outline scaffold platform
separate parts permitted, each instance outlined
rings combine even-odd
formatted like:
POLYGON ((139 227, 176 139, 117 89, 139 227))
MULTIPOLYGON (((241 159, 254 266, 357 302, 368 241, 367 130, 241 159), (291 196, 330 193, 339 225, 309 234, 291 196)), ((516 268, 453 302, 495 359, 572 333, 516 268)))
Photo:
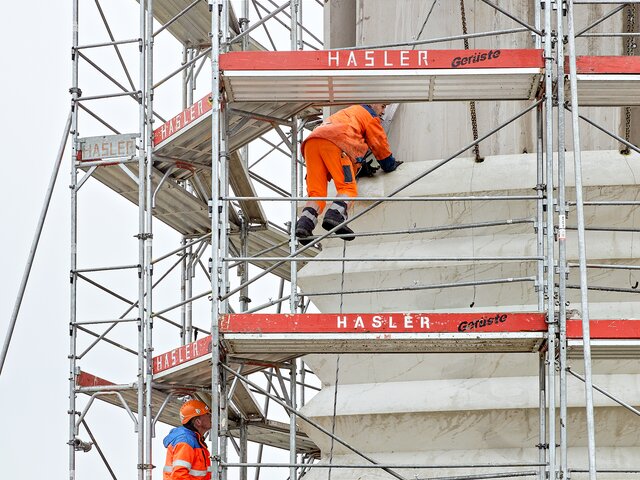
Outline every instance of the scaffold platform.
MULTIPOLYGON (((252 442, 286 450, 290 444, 290 425, 286 423, 268 419, 252 393, 243 382, 236 382, 230 404, 229 433, 234 438, 240 438, 240 420, 244 419, 247 430, 247 439, 252 442)), ((208 381, 197 384, 192 381, 187 385, 174 386, 160 378, 153 382, 159 388, 154 388, 152 394, 152 410, 156 416, 159 411, 158 422, 173 426, 179 426, 179 410, 182 403, 181 397, 185 395, 198 395, 211 405, 211 399, 209 394, 197 391, 211 384, 211 369, 209 361, 208 371, 209 375, 208 381)), ((104 379, 86 372, 80 372, 76 377, 76 384, 82 393, 89 395, 96 393, 92 389, 101 389, 96 398, 118 407, 124 408, 121 397, 132 412, 137 413, 137 391, 132 388, 124 388, 104 379), (108 392, 110 387, 121 396, 108 392)), ((297 431, 296 442, 298 453, 319 456, 319 448, 305 433, 297 431)), ((211 342, 209 336, 209 347, 211 342)))
POLYGON ((220 55, 220 66, 228 102, 312 102, 317 105, 342 104, 375 102, 386 103, 436 101, 533 100, 538 95, 544 64, 542 50, 532 49, 496 49, 492 50, 341 50, 266 52, 231 52, 220 55))
MULTIPOLYGON (((246 357, 251 355, 284 352, 301 355, 313 353, 438 353, 537 352, 546 344, 547 334, 546 315, 539 313, 405 313, 355 314, 307 314, 303 315, 273 314, 229 314, 222 317, 220 323, 222 344, 231 356, 238 355, 246 357)), ((591 350, 600 357, 617 356, 622 348, 628 356, 640 357, 640 320, 591 320, 591 350)), ((567 320, 567 334, 574 356, 579 356, 582 349, 582 325, 579 319, 567 320)))
MULTIPOLYGON (((586 106, 640 106, 640 59, 636 56, 580 56, 576 58, 578 92, 579 104, 586 106)), ((565 68, 565 72, 568 73, 568 64, 565 68)), ((568 93, 568 81, 566 81, 566 88, 568 93)))
MULTIPOLYGON (((155 0, 153 7, 154 17, 160 25, 165 25, 167 30, 182 44, 193 48, 198 47, 208 48, 211 44, 210 34, 211 28, 211 16, 208 3, 204 1, 185 2, 178 0, 155 0)), ((230 30, 237 35, 240 31, 240 26, 232 5, 229 6, 229 22, 230 30)), ((249 49, 264 50, 264 48, 251 37, 249 43, 249 49)))

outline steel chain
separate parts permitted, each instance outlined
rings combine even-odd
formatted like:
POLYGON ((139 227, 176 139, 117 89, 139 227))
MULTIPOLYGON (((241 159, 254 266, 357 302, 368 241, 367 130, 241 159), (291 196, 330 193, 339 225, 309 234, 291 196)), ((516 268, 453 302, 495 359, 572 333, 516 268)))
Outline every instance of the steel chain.
MULTIPOLYGON (((626 32, 630 33, 634 32, 635 26, 635 5, 629 4, 626 9, 627 16, 626 17, 626 32)), ((625 109, 625 132, 624 137, 627 142, 630 142, 631 130, 631 107, 626 106, 625 109)), ((630 35, 626 40, 626 56, 633 56, 636 46, 636 38, 630 35)), ((630 150, 628 146, 624 145, 621 151, 624 154, 629 154, 630 150)))
MULTIPOLYGON (((479 137, 478 134, 477 118, 476 107, 475 101, 470 101, 470 111, 472 127, 472 132, 474 141, 477 141, 479 137)), ((468 32, 467 28, 466 13, 465 9, 464 0, 460 0, 461 19, 463 35, 466 35, 468 32)), ((475 144, 473 148, 475 157, 475 161, 478 163, 484 161, 484 158, 480 155, 479 144, 475 144)), ((467 38, 464 38, 464 46, 465 50, 469 50, 469 42, 467 38)))

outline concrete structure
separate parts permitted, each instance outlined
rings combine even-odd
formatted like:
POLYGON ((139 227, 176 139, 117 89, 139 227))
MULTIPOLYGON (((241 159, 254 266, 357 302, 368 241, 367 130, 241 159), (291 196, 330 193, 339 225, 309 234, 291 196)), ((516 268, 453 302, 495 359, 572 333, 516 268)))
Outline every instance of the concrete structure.
MULTIPOLYGON (((307 356, 306 361, 326 386, 302 411, 331 430, 336 376, 338 380, 336 434, 382 463, 447 465, 528 462, 538 462, 538 407, 539 403, 538 362, 537 354, 443 354, 435 355, 341 355, 336 374, 337 356, 307 356)), ((536 186, 536 122, 535 111, 479 144, 484 163, 475 163, 473 157, 459 158, 410 187, 402 196, 529 195, 536 186)), ((330 47, 345 46, 354 36, 357 45, 373 45, 462 34, 460 2, 355 0, 328 2, 326 17, 337 23, 325 26, 330 47), (355 10, 355 23, 349 28, 345 21, 355 10)), ((397 172, 361 181, 360 195, 384 196, 473 140, 469 103, 401 104, 394 119, 389 138, 397 158, 407 162, 397 172)), ((354 312, 397 311, 537 311, 537 294, 531 281, 495 285, 351 295, 316 296, 312 301, 322 312, 354 312)), ((532 222, 480 228, 400 235, 364 237, 346 245, 347 257, 431 256, 450 257, 536 255, 536 237, 532 222)), ((344 290, 418 286, 535 276, 536 262, 372 262, 345 264, 344 290)), ((535 201, 506 201, 388 202, 352 224, 357 232, 398 230, 535 218, 535 201)), ((585 127, 582 136, 585 200, 638 200, 639 155, 620 155, 618 143, 599 131, 585 127)), ((638 207, 601 206, 585 208, 586 226, 613 227, 607 231, 587 231, 587 257, 590 263, 636 265, 640 243, 634 230, 640 222, 638 207)), ((634 467, 640 442, 637 417, 596 393, 596 437, 598 469, 634 467)), ((636 403, 640 380, 640 364, 622 358, 593 360, 593 383, 628 401, 636 403)), ((572 377, 569 381, 569 467, 587 469, 583 384, 572 377)), ((591 318, 640 318, 640 303, 632 293, 593 290, 589 295, 591 318)), ((310 263, 299 274, 299 285, 306 292, 340 291, 342 264, 310 263)), ((480 1, 466 1, 466 20, 470 32, 482 32, 512 28, 518 24, 480 1)), ((476 103, 478 131, 486 133, 525 107, 517 102, 476 103)), ((619 135, 625 136, 625 108, 583 108, 580 113, 619 135)), ((637 275, 631 270, 590 270, 589 285, 637 288, 637 275)), ((530 32, 470 40, 470 48, 533 48, 530 32)), ((623 39, 590 39, 578 41, 579 54, 624 55, 623 39)), ((334 463, 363 463, 318 432, 300 424, 322 449, 324 462, 332 455, 334 463)), ((402 475, 420 478, 484 473, 484 469, 401 470, 402 475)), ((533 2, 512 0, 499 5, 530 24, 535 24, 533 2)), ((337 470, 330 474, 335 479, 391 478, 383 470, 337 470)), ((593 4, 576 11, 578 27, 589 25, 612 8, 593 4)), ((617 15, 592 31, 624 31, 625 16, 617 15)), ((322 256, 339 257, 343 254, 342 242, 325 242, 322 256)), ((567 261, 577 263, 576 238, 569 230, 567 261)), ((579 316, 579 291, 575 290, 568 308, 579 316)), ((463 49, 462 41, 436 44, 433 48, 463 49)), ((573 199, 573 171, 567 171, 569 201, 573 199)), ((568 285, 579 284, 576 267, 569 276, 568 285)), ((327 472, 314 469, 307 478, 324 478, 327 472)), ((566 226, 575 226, 575 213, 571 209, 566 226)), ((574 359, 575 369, 581 371, 582 359, 574 359)), ((598 478, 627 478, 603 474, 598 478)), ((360 202, 355 211, 367 207, 360 202)))

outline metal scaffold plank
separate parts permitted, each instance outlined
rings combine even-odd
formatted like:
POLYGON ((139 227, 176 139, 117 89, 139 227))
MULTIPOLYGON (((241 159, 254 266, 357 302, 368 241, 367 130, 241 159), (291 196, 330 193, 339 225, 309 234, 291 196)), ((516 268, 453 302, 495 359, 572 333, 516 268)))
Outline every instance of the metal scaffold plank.
MULTIPOLYGON (((635 106, 640 105, 640 58, 633 56, 581 56, 576 58, 578 95, 579 105, 590 106, 635 106)), ((569 88, 568 81, 565 81, 565 90, 569 88)))
MULTIPOLYGON (((154 130, 154 154, 171 158, 210 164, 211 154, 211 98, 208 94, 154 130)), ((297 114, 301 117, 306 117, 321 114, 319 109, 310 107, 311 100, 303 100, 296 103, 268 102, 253 103, 233 102, 227 105, 231 110, 229 117, 229 150, 233 152, 259 137, 273 128, 273 124, 266 120, 272 118, 274 122, 287 122, 290 117, 297 114), (244 114, 234 113, 240 111, 244 114)))
POLYGON ((363 50, 272 52, 232 52, 219 56, 226 94, 231 102, 312 102, 318 105, 370 102, 394 103, 399 102, 483 100, 531 100, 538 94, 543 67, 542 51, 538 50, 363 50))
MULTIPOLYGON (((246 421, 248 440, 255 443, 262 444, 277 448, 288 449, 289 445, 289 424, 265 418, 261 408, 251 392, 243 382, 237 382, 231 400, 233 407, 229 425, 229 434, 234 437, 239 438, 240 434, 240 418, 243 417, 246 421)), ((195 387, 210 387, 207 383, 200 383, 199 378, 188 378, 183 376, 178 379, 185 382, 175 386, 174 393, 167 402, 167 398, 172 391, 170 377, 161 377, 154 380, 154 384, 161 386, 164 390, 154 389, 152 395, 152 410, 156 416, 162 405, 166 403, 157 421, 173 426, 179 426, 179 410, 182 403, 182 397, 186 395, 203 395, 196 392, 195 387)), ((76 383, 83 393, 91 395, 94 387, 101 388, 103 393, 108 391, 108 387, 114 387, 120 394, 132 411, 137 413, 137 391, 133 389, 123 389, 111 382, 86 372, 80 372, 76 378, 76 383)), ((316 455, 319 451, 318 447, 303 432, 297 431, 297 438, 298 453, 316 455)), ((124 408, 118 396, 101 394, 97 398, 117 407, 124 408)), ((199 341, 186 347, 190 351, 195 351, 196 345, 203 342, 199 341)), ((210 373, 210 362, 206 363, 210 373)), ((204 394, 205 400, 210 402, 208 397, 204 394)), ((210 347, 211 340, 207 336, 210 347)), ((186 355, 186 350, 180 354, 186 355)))
POLYGON ((302 315, 278 314, 242 314, 224 315, 220 321, 220 330, 223 337, 223 344, 231 355, 248 355, 287 352, 300 355, 312 353, 419 353, 468 352, 533 352, 538 350, 544 341, 546 329, 545 315, 538 313, 391 313, 369 314, 306 314, 302 315))
MULTIPOLYGON (((207 0, 154 0, 153 7, 154 18, 162 25, 167 25, 166 29, 179 41, 184 45, 191 47, 209 47, 211 43, 209 33, 211 29, 211 16, 207 0)), ((229 25, 232 32, 236 35, 240 33, 239 23, 232 7, 229 7, 229 25)), ((253 50, 265 50, 262 46, 251 37, 248 46, 253 50)))

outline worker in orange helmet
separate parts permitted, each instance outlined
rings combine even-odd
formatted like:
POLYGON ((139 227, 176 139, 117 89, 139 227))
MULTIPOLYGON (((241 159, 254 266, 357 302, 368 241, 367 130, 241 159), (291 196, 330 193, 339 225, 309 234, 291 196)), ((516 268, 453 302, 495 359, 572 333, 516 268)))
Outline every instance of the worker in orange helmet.
POLYGON ((163 472, 163 480, 211 480, 211 465, 210 454, 204 439, 205 434, 211 429, 211 412, 208 406, 200 400, 193 399, 184 403, 180 409, 180 419, 182 426, 173 428, 165 438, 163 443, 167 450, 165 466, 163 472))
MULTIPOLYGON (((309 197, 326 197, 328 181, 332 179, 335 185, 338 197, 345 197, 344 201, 340 200, 332 202, 323 218, 322 227, 326 230, 330 230, 347 220, 348 198, 357 196, 356 176, 373 176, 378 168, 371 165, 372 160, 364 161, 367 151, 371 150, 384 172, 391 172, 404 162, 394 160, 380 117, 384 114, 387 104, 367 104, 350 106, 330 116, 310 134, 301 146, 307 169, 306 183, 309 197)), ((310 237, 325 206, 326 201, 307 201, 296 224, 295 233, 301 244, 305 245, 311 242, 310 237)), ((353 230, 346 225, 334 232, 348 241, 355 239, 353 230)))

